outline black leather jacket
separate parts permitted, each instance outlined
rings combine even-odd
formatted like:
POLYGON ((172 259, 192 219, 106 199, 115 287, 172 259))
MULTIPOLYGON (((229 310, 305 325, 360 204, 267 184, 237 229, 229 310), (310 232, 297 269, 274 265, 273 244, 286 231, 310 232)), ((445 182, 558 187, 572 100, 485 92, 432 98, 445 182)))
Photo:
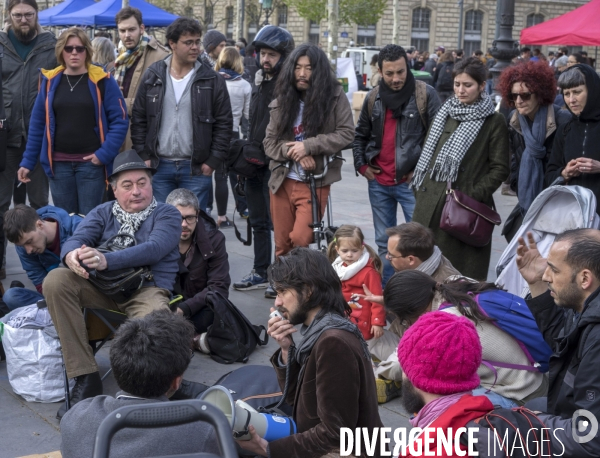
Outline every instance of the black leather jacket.
MULTIPOLYGON (((402 116, 398 121, 396 131, 396 182, 400 181, 402 177, 412 171, 418 162, 427 132, 440 106, 440 102, 437 93, 434 88, 428 85, 426 89, 427 97, 427 113, 425 117, 428 126, 424 126, 418 111, 414 94, 404 108, 402 116)), ((366 95, 355 131, 355 139, 352 146, 354 159, 354 166, 357 173, 365 165, 374 166, 373 159, 380 153, 384 127, 386 110, 378 93, 374 104, 371 117, 369 117, 368 110, 369 95, 366 95)))
MULTIPOLYGON (((194 76, 191 89, 191 99, 193 122, 193 140, 192 175, 202 175, 201 167, 204 163, 216 170, 226 159, 229 151, 233 121, 230 101, 225 80, 202 62, 194 76)), ((162 60, 151 65, 144 74, 134 102, 131 124, 131 138, 133 146, 143 160, 151 159, 153 167, 157 167, 159 158, 157 152, 159 130, 166 87, 164 82, 167 77, 167 63, 162 60)))

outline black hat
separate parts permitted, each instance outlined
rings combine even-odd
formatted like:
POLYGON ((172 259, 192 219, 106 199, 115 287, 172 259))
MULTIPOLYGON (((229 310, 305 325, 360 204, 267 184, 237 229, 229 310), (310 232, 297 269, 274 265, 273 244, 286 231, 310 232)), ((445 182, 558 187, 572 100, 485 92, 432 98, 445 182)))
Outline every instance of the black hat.
POLYGON ((114 176, 119 173, 124 171, 145 169, 150 170, 153 175, 156 171, 156 168, 148 167, 146 164, 140 157, 135 150, 131 149, 118 154, 114 160, 113 165, 113 169, 111 174, 109 178, 114 176))

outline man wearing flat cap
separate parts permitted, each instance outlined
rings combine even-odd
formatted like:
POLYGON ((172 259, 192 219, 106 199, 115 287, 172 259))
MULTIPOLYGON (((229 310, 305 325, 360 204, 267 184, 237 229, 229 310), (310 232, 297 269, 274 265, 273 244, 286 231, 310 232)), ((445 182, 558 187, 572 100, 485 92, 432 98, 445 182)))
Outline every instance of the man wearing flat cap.
MULTIPOLYGON (((101 204, 88 213, 71 237, 62 245, 60 257, 67 268, 56 268, 47 275, 43 284, 44 295, 60 340, 68 377, 77 379, 72 392, 71 405, 87 398, 102 394, 102 384, 97 365, 88 341, 88 335, 81 307, 117 310, 131 317, 141 317, 155 310, 168 308, 178 268, 179 253, 178 248, 181 229, 181 215, 175 207, 156 201, 153 196, 152 183, 153 168, 147 166, 134 150, 127 150, 117 156, 114 161, 112 174, 109 178, 116 200, 101 204), (152 279, 144 281, 141 288, 132 293, 127 299, 118 302, 110 298, 88 281, 91 272, 121 269, 148 266, 152 272, 152 279), (129 234, 134 238, 118 237, 114 242, 123 249, 107 253, 100 252, 97 248, 117 234, 129 234)), ((60 419, 65 411, 64 405, 57 414, 60 419)))

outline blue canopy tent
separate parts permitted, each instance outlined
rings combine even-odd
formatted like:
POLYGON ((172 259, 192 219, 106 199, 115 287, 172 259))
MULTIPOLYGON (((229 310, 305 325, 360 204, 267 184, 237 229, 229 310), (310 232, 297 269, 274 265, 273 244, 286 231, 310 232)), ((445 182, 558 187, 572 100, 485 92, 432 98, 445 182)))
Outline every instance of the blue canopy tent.
POLYGON ((52 18, 57 15, 61 14, 65 15, 70 14, 96 4, 94 0, 65 0, 65 1, 53 7, 52 7, 39 12, 38 17, 40 25, 45 26, 50 26, 54 25, 52 22, 52 18))
MULTIPOLYGON (((52 19, 53 25, 72 26, 111 27, 116 27, 115 16, 122 6, 122 0, 103 0, 81 10, 69 14, 54 16, 52 19)), ((166 27, 172 23, 178 17, 142 0, 130 0, 129 5, 142 11, 143 22, 146 27, 166 27)))

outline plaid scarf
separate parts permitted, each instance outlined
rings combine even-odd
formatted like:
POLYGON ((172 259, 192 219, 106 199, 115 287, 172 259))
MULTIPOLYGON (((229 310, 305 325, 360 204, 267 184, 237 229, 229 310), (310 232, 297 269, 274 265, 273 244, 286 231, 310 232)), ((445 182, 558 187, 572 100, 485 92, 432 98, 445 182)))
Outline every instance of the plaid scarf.
POLYGON ((122 43, 119 45, 119 55, 115 62, 115 71, 114 76, 120 88, 122 86, 127 70, 131 68, 142 55, 151 38, 144 32, 136 48, 132 49, 126 49, 122 43))
POLYGON ((447 118, 449 117, 460 122, 458 128, 451 134, 442 147, 431 170, 430 178, 436 181, 456 181, 460 165, 466 153, 476 138, 486 118, 494 114, 494 104, 487 93, 482 93, 480 98, 471 105, 466 105, 453 96, 441 107, 436 116, 432 125, 410 184, 411 188, 418 189, 422 184, 426 175, 440 138, 444 130, 447 118))
MULTIPOLYGON (((142 224, 153 212, 157 208, 157 203, 154 197, 153 198, 151 204, 143 210, 137 213, 129 213, 122 209, 117 200, 114 201, 112 208, 112 213, 121 225, 118 232, 129 234, 133 237, 135 237, 135 232, 137 232, 142 224)), ((114 239, 114 244, 121 247, 127 247, 132 245, 135 243, 132 239, 124 237, 119 237, 114 239)))

